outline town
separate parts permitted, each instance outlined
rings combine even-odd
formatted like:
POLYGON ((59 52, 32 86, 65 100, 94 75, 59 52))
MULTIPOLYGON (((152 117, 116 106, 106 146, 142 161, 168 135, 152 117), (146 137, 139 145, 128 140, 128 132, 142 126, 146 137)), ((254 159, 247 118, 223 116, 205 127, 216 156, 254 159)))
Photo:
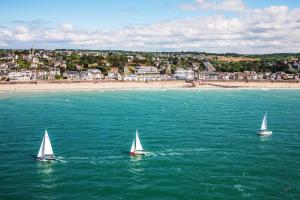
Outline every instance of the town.
POLYGON ((294 54, 247 55, 227 54, 212 54, 197 52, 138 52, 116 51, 68 50, 53 50, 32 49, 28 50, 0 50, 0 82, 52 81, 56 80, 77 81, 118 80, 129 81, 151 81, 174 80, 185 80, 189 81, 196 80, 236 80, 251 81, 270 80, 274 81, 289 80, 299 80, 300 62, 300 54, 294 54))

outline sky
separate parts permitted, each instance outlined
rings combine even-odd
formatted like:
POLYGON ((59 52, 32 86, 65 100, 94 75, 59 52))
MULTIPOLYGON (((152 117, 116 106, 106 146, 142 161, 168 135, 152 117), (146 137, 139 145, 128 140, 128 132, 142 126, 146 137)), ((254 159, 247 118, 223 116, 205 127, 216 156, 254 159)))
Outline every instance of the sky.
POLYGON ((51 49, 60 48, 93 49, 103 50, 108 49, 142 51, 200 51, 220 53, 242 53, 247 54, 289 52, 300 52, 300 0, 294 0, 173 0, 42 0, 0 0, 0 48, 40 48, 51 49))

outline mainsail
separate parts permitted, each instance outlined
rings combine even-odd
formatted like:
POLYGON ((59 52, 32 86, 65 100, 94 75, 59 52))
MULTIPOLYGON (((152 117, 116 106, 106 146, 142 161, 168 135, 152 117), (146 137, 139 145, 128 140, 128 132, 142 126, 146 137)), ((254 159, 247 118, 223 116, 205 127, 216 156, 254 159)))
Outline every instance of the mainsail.
POLYGON ((143 149, 141 144, 140 141, 138 134, 138 130, 136 130, 136 134, 135 145, 135 150, 140 151, 144 150, 143 149))
POLYGON ((267 113, 266 113, 263 118, 262 125, 261 126, 261 130, 267 130, 267 113))

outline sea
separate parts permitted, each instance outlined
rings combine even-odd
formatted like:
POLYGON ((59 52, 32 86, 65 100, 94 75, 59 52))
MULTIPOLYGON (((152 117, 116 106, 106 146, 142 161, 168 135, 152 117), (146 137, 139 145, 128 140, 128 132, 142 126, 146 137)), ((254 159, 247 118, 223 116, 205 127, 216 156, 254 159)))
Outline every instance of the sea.
POLYGON ((260 89, 196 89, 190 90, 88 91, 52 92, 0 92, 0 200, 18 200, 27 199, 48 200, 53 199, 101 199, 132 200, 136 199, 157 200, 185 199, 189 200, 244 199, 300 199, 300 90, 260 89), (57 161, 50 163, 37 162, 35 158, 37 154, 46 128, 48 131, 57 161), (148 155, 135 157, 128 155, 135 133, 138 128, 141 143, 148 155), (268 111, 268 129, 274 132, 270 137, 259 137, 256 133, 260 128, 263 116, 268 111))

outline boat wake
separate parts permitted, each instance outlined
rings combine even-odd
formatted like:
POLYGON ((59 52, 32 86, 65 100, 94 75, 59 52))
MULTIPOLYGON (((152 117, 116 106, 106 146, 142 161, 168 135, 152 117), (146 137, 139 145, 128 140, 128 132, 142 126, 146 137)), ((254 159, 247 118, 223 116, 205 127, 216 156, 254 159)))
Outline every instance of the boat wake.
POLYGON ((146 156, 152 156, 156 157, 161 156, 179 156, 183 155, 183 153, 175 152, 146 152, 146 156))
POLYGON ((68 163, 67 159, 66 161, 64 157, 60 156, 56 158, 57 161, 63 163, 68 163))
POLYGON ((250 190, 252 191, 256 189, 254 188, 249 187, 239 184, 235 184, 237 185, 232 186, 239 191, 240 193, 241 191, 242 196, 245 197, 251 197, 251 193, 249 193, 249 189, 250 190))
POLYGON ((69 157, 69 160, 90 160, 90 158, 88 157, 69 157))

